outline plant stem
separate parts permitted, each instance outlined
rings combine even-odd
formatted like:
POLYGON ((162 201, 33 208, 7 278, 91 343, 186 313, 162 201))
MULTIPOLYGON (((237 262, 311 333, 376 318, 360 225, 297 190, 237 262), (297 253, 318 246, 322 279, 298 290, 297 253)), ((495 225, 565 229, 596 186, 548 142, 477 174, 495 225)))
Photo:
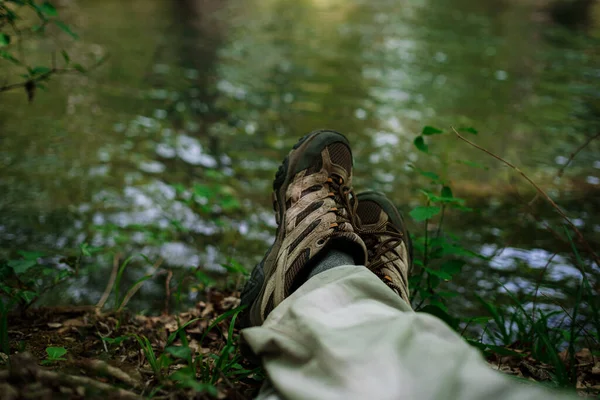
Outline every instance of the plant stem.
POLYGON ((554 201, 551 197, 530 178, 526 174, 513 164, 499 156, 480 146, 470 141, 458 133, 458 132, 453 126, 452 128, 457 137, 474 147, 500 161, 518 173, 533 186, 542 197, 546 199, 549 203, 576 234, 580 243, 582 243, 594 260, 595 264, 600 267, 600 259, 591 246, 585 239, 580 231, 554 201))

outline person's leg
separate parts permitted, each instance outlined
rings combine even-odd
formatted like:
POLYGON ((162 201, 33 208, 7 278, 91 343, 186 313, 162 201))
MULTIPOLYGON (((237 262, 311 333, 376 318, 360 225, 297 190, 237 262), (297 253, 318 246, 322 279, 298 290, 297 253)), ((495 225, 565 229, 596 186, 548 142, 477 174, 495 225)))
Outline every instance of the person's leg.
POLYGON ((244 338, 255 353, 261 357, 272 384, 282 399, 420 399, 483 399, 487 400, 556 399, 569 397, 520 383, 491 369, 480 354, 442 321, 428 314, 412 312, 411 307, 363 266, 340 266, 323 272, 310 279, 272 311, 262 326, 249 328, 242 331, 244 338))

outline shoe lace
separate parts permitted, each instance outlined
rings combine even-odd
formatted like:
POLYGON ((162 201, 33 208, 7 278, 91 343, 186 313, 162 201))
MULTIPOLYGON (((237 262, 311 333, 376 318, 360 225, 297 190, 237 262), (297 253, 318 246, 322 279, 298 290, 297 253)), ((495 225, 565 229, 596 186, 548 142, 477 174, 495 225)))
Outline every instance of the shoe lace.
POLYGON ((391 222, 386 221, 368 229, 364 228, 361 222, 357 219, 358 224, 354 228, 364 241, 368 251, 368 256, 369 262, 366 267, 376 275, 386 284, 398 293, 402 292, 399 286, 394 283, 391 277, 383 272, 383 268, 390 264, 402 259, 397 250, 404 240, 404 235, 391 222), (391 252, 392 256, 384 260, 384 256, 390 254, 391 252))
POLYGON ((338 175, 332 174, 324 183, 329 189, 328 197, 335 199, 335 206, 330 211, 335 212, 337 216, 337 221, 331 224, 331 227, 337 229, 344 223, 348 223, 355 227, 358 220, 356 210, 357 210, 358 204, 353 188, 345 184, 344 179, 338 175))

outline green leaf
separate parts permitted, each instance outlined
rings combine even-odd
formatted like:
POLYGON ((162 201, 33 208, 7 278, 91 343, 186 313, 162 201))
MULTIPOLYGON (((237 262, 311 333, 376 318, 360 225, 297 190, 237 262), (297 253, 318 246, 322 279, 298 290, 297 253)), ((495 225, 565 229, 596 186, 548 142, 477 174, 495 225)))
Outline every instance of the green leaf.
POLYGON ((231 273, 240 273, 244 275, 249 275, 249 271, 240 263, 235 260, 231 259, 228 263, 221 264, 221 266, 231 273))
POLYGON ((91 252, 89 251, 88 244, 86 243, 81 243, 79 247, 81 252, 84 256, 91 256, 91 252))
POLYGON ((11 37, 7 34, 3 33, 0 33, 0 47, 3 47, 9 45, 11 41, 11 37))
POLYGON ((232 196, 227 196, 221 200, 220 204, 224 211, 231 211, 240 209, 241 205, 238 199, 232 196))
POLYGON ((465 132, 477 135, 478 133, 478 132, 475 128, 471 127, 462 127, 457 129, 459 130, 457 131, 465 132))
POLYGON ((30 69, 30 74, 33 75, 41 75, 50 73, 52 71, 50 68, 41 66, 38 66, 30 69))
POLYGON ((456 160, 456 162, 461 164, 485 170, 489 170, 489 167, 486 166, 481 164, 466 160, 456 160))
POLYGON ((480 317, 475 317, 468 319, 468 322, 478 324, 486 324, 493 318, 489 316, 478 316, 480 317))
POLYGON ((454 292, 437 292, 436 295, 440 297, 451 298, 458 297, 460 293, 452 291, 454 292))
POLYGON ((64 50, 62 50, 61 53, 67 65, 70 63, 70 57, 66 51, 64 50))
POLYGON ((417 222, 424 221, 433 217, 441 212, 441 207, 435 206, 419 206, 414 209, 409 213, 412 218, 417 222))
POLYGON ((79 72, 82 73, 86 73, 87 71, 81 64, 77 63, 75 64, 73 64, 73 68, 79 72))
POLYGON ((13 63, 17 65, 21 65, 21 62, 10 53, 9 53, 5 51, 0 51, 0 58, 2 58, 12 62, 13 63))
POLYGON ((429 171, 424 171, 416 167, 412 166, 411 167, 415 170, 421 175, 427 178, 436 183, 441 183, 441 179, 439 175, 433 172, 429 171))
POLYGON ((427 305, 419 311, 431 314, 439 318, 445 322, 451 327, 456 330, 458 324, 458 320, 450 315, 438 306, 434 305, 427 305))
POLYGON ((432 299, 431 301, 430 299, 430 305, 437 307, 443 311, 447 313, 448 311, 448 310, 445 304, 440 301, 432 299))
POLYGON ((38 295, 36 292, 26 290, 18 293, 19 297, 27 304, 31 303, 38 295))
POLYGON ((37 259, 45 256, 45 253, 37 251, 18 251, 17 253, 27 260, 37 260, 37 259))
POLYGON ((7 263, 13 270, 16 275, 20 275, 24 273, 31 268, 37 265, 37 261, 35 260, 11 260, 7 263))
POLYGON ((185 323, 181 326, 175 331, 171 333, 167 339, 166 345, 168 346, 172 344, 175 340, 176 339, 179 332, 184 331, 185 333, 185 328, 191 324, 196 322, 200 320, 202 318, 195 318, 185 323))
POLYGON ((418 136, 413 142, 416 148, 421 151, 427 153, 428 153, 428 147, 424 140, 423 136, 418 136))
POLYGON ((441 196, 443 198, 451 199, 453 198, 453 194, 451 188, 447 186, 442 187, 441 196))
POLYGON ((430 274, 439 278, 445 281, 447 281, 451 280, 452 276, 448 274, 443 271, 439 271, 429 268, 425 267, 424 269, 430 274))
POLYGON ((466 249, 459 245, 455 245, 450 243, 443 243, 441 246, 441 254, 439 254, 439 257, 454 255, 457 256, 469 256, 482 257, 477 254, 467 249, 466 249))
POLYGON ((452 276, 461 272, 462 268, 466 263, 462 260, 455 259, 457 260, 450 260, 445 262, 441 265, 440 270, 441 270, 448 274, 452 276))
POLYGON ((67 353, 67 350, 63 347, 50 347, 46 348, 46 350, 47 355, 48 353, 48 358, 54 360, 58 359, 67 353))
POLYGON ((215 194, 215 190, 211 186, 203 184, 195 184, 193 187, 193 194, 201 198, 209 199, 213 198, 215 194))
POLYGON ((177 358, 185 359, 189 359, 191 356, 191 350, 189 347, 183 346, 170 346, 165 349, 166 352, 172 355, 177 358))
POLYGON ((218 391, 215 386, 209 383, 202 383, 197 380, 194 371, 190 367, 186 367, 178 370, 173 373, 169 376, 169 379, 178 382, 180 386, 189 388, 199 393, 204 393, 204 392, 216 398, 218 391))
POLYGON ((44 2, 39 8, 42 12, 48 16, 53 17, 57 16, 58 14, 56 9, 53 5, 48 2, 44 2))
POLYGON ((422 131, 422 135, 427 136, 427 135, 442 134, 443 132, 443 131, 433 127, 429 126, 425 126, 422 131))
MULTIPOLYGON (((437 202, 447 204, 460 205, 464 203, 464 199, 456 198, 452 197, 438 196, 434 194, 430 191, 421 189, 420 192, 426 195, 428 200, 431 202, 437 202)), ((451 190, 450 192, 446 191, 446 194, 451 194, 451 190)))
POLYGON ((128 337, 126 336, 121 336, 114 338, 104 337, 100 338, 104 341, 112 345, 114 344, 118 345, 128 339, 128 337))
POLYGON ((71 30, 71 28, 67 25, 61 21, 57 20, 53 20, 52 22, 60 29, 64 32, 66 33, 74 39, 79 39, 79 36, 71 30))

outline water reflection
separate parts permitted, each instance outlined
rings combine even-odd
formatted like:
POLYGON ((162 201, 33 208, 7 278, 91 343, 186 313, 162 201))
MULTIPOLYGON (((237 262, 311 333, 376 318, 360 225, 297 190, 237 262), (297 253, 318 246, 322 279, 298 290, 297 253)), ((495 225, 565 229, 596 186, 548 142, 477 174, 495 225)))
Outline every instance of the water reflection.
MULTIPOLYGON (((142 252, 149 257, 163 257, 167 266, 219 269, 230 256, 249 266, 261 258, 276 225, 269 206, 270 182, 282 156, 298 137, 318 127, 331 127, 347 134, 354 145, 358 187, 384 190, 406 211, 421 201, 417 189, 427 185, 410 167, 433 168, 454 184, 455 192, 482 211, 474 215, 448 215, 448 227, 491 260, 483 264, 473 260, 458 283, 474 290, 498 290, 497 277, 511 290, 530 290, 536 273, 558 251, 547 269, 547 282, 563 282, 578 275, 567 246, 551 237, 534 221, 525 221, 510 177, 481 154, 446 136, 429 144, 438 157, 425 157, 415 150, 411 142, 424 125, 479 127, 478 142, 528 169, 583 224, 584 234, 597 243, 600 234, 591 222, 599 215, 598 143, 593 143, 579 154, 561 180, 555 181, 557 167, 567 162, 570 152, 600 125, 596 105, 599 97, 597 38, 587 33, 567 31, 551 23, 548 14, 535 5, 515 1, 411 0, 401 3, 386 0, 364 1, 308 0, 187 1, 135 1, 82 2, 71 18, 85 17, 85 23, 78 24, 84 40, 72 50, 77 53, 92 45, 112 54, 112 62, 89 76, 57 81, 29 107, 23 97, 11 93, 0 99, 1 148, 0 257, 11 257, 16 249, 45 249, 54 255, 85 242, 127 254, 142 252), (466 168, 463 159, 495 167, 486 169, 466 168)), ((112 262, 108 258, 98 260, 98 273, 80 279, 82 290, 72 294, 76 301, 90 301, 103 290, 105 272, 112 262)), ((535 211, 543 221, 557 221, 552 211, 540 205, 535 211)), ((140 306, 145 306, 153 293, 150 287, 141 292, 140 306)), ((559 283, 545 289, 559 296, 559 283)))

